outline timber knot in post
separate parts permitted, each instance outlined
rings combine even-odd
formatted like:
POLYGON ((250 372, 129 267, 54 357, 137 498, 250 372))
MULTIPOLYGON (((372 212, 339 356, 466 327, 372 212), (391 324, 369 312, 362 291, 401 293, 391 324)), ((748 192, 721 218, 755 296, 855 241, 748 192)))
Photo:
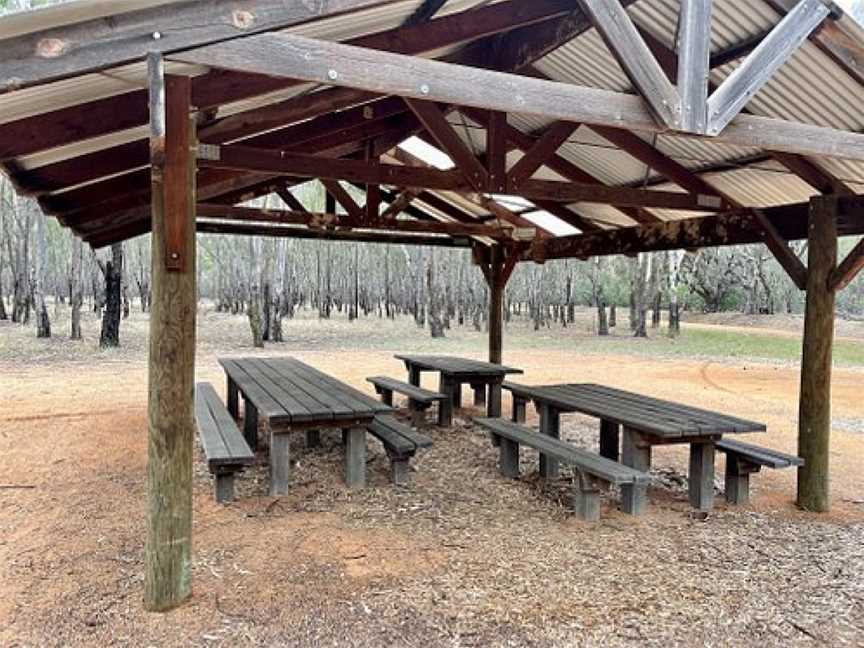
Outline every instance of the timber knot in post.
POLYGON ((53 38, 43 38, 38 41, 36 48, 36 55, 41 58, 46 58, 50 59, 57 58, 65 54, 68 48, 68 42, 61 39, 53 38))

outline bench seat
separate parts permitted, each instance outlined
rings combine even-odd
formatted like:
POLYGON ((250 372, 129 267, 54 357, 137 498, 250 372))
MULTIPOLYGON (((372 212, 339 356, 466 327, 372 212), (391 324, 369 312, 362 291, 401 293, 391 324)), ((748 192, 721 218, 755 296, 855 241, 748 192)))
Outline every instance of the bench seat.
POLYGON ((571 444, 542 434, 518 424, 498 418, 474 418, 476 423, 498 437, 500 441, 500 453, 499 468, 502 474, 511 478, 519 478, 519 445, 527 445, 564 464, 574 467, 579 477, 574 482, 574 510, 583 520, 599 520, 599 495, 598 484, 620 486, 622 494, 622 509, 629 514, 638 515, 644 511, 646 500, 646 490, 651 478, 648 474, 590 452, 575 447, 571 444))
POLYGON ((725 488, 725 495, 728 503, 740 505, 749 503, 749 475, 758 472, 764 467, 779 469, 803 466, 805 461, 800 457, 763 447, 732 440, 723 439, 716 443, 716 450, 726 453, 725 488))
POLYGON ((235 474, 254 462, 255 456, 227 409, 210 383, 202 382, 195 385, 195 414, 196 424, 209 471, 214 475, 216 483, 215 494, 217 502, 224 503, 233 500, 233 482, 235 474))
MULTIPOLYGON (((424 418, 424 412, 436 402, 440 403, 447 400, 448 396, 385 376, 374 376, 366 379, 374 385, 377 393, 382 396, 382 400, 385 404, 393 406, 393 392, 402 394, 408 397, 412 419, 412 425, 417 426, 422 425, 424 418)), ((441 423, 440 408, 439 409, 439 424, 441 423)))
POLYGON ((418 450, 431 447, 433 443, 430 438, 417 432, 410 427, 398 421, 395 417, 388 415, 378 415, 367 428, 370 433, 381 441, 390 459, 391 471, 391 480, 394 484, 403 485, 409 481, 409 466, 410 460, 418 450))

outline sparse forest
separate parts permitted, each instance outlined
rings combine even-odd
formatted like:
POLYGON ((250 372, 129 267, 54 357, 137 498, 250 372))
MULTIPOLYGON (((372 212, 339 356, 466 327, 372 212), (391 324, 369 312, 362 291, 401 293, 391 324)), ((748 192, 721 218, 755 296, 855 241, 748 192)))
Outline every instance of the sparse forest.
MULTIPOLYGON (((469 326, 482 330, 488 310, 487 286, 467 251, 392 245, 201 235, 199 255, 200 299, 212 302, 220 312, 246 313, 255 345, 281 340, 281 323, 300 309, 313 309, 324 319, 340 313, 352 320, 357 318, 410 316, 435 337, 445 336, 450 327, 469 326)), ((611 257, 582 261, 558 261, 540 265, 525 262, 517 268, 506 292, 505 318, 530 318, 535 328, 572 324, 576 306, 590 306, 597 309, 596 330, 601 336, 618 323, 618 312, 625 311, 634 335, 641 336, 662 324, 664 333, 677 333, 680 312, 736 311, 748 314, 801 313, 803 297, 763 245, 687 252, 644 254, 637 258, 611 257)), ((84 307, 101 314, 101 346, 117 346, 122 338, 122 320, 134 307, 147 312, 150 300, 150 249, 147 235, 96 252, 80 242, 54 220, 43 218, 36 203, 16 196, 5 178, 0 186, 0 233, 0 318, 34 327, 34 335, 81 337, 80 312, 84 307), (71 331, 52 330, 52 309, 71 308, 71 331)), ((838 297, 840 316, 858 318, 864 311, 864 281, 860 278, 838 297)), ((297 189, 296 196, 309 210, 323 211, 325 195, 322 185, 313 182, 297 189)), ((285 207, 276 196, 267 198, 269 207, 285 207)), ((804 243, 795 243, 796 253, 805 255, 804 243)), ((855 241, 842 241, 849 248, 855 241)))

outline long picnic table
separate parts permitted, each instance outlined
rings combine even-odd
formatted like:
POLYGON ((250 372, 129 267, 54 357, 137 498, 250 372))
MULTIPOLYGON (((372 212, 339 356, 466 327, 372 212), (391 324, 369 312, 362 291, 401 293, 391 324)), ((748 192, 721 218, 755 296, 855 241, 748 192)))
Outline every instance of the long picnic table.
MULTIPOLYGON (((514 400, 514 420, 524 419, 524 403, 529 400, 534 402, 540 417, 540 432, 555 438, 560 437, 560 414, 574 411, 601 419, 599 449, 602 456, 646 472, 650 469, 652 447, 656 445, 690 444, 689 475, 689 502, 695 508, 708 511, 713 505, 715 444, 726 434, 764 432, 767 426, 757 422, 596 384, 562 384, 539 386, 529 386, 506 383, 505 388, 512 392, 514 400), (620 438, 623 427, 623 443, 620 438)), ((541 456, 540 469, 543 477, 554 478, 558 472, 557 461, 541 456)))
POLYGON ((256 448, 259 418, 264 420, 270 435, 270 495, 283 495, 287 493, 290 471, 290 432, 303 430, 316 433, 321 428, 342 428, 345 445, 345 480, 350 488, 361 488, 365 485, 366 447, 365 439, 367 428, 377 414, 392 412, 392 408, 364 393, 294 358, 220 358, 219 363, 226 372, 227 386, 227 409, 237 419, 239 412, 239 394, 244 398, 244 436, 251 447, 256 448))
POLYGON ((451 425, 454 408, 461 407, 461 388, 463 384, 471 384, 475 395, 475 405, 481 406, 487 404, 488 417, 501 417, 501 385, 508 374, 522 374, 523 370, 488 362, 451 356, 433 355, 415 355, 395 354, 396 358, 404 362, 408 373, 409 382, 413 385, 420 386, 422 372, 436 372, 440 374, 439 383, 439 392, 449 398, 440 403, 441 411, 438 422, 445 427, 451 425), (488 387, 488 402, 486 397, 488 387))

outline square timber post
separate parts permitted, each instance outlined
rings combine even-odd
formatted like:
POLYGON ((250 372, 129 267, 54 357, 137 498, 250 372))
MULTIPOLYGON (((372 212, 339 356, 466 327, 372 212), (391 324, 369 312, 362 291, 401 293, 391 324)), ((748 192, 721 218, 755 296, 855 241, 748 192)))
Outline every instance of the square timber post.
POLYGON ((489 362, 502 365, 503 357, 503 320, 504 292, 507 280, 504 274, 504 266, 501 247, 495 246, 490 249, 489 271, 486 276, 490 291, 489 308, 489 362))
POLYGON ((150 321, 148 380, 148 487, 144 603, 147 610, 167 611, 183 603, 191 595, 192 469, 194 422, 194 380, 196 311, 195 158, 191 151, 195 143, 194 124, 190 120, 191 85, 189 77, 165 75, 162 57, 152 53, 148 59, 151 122, 152 284, 153 297, 150 321))

